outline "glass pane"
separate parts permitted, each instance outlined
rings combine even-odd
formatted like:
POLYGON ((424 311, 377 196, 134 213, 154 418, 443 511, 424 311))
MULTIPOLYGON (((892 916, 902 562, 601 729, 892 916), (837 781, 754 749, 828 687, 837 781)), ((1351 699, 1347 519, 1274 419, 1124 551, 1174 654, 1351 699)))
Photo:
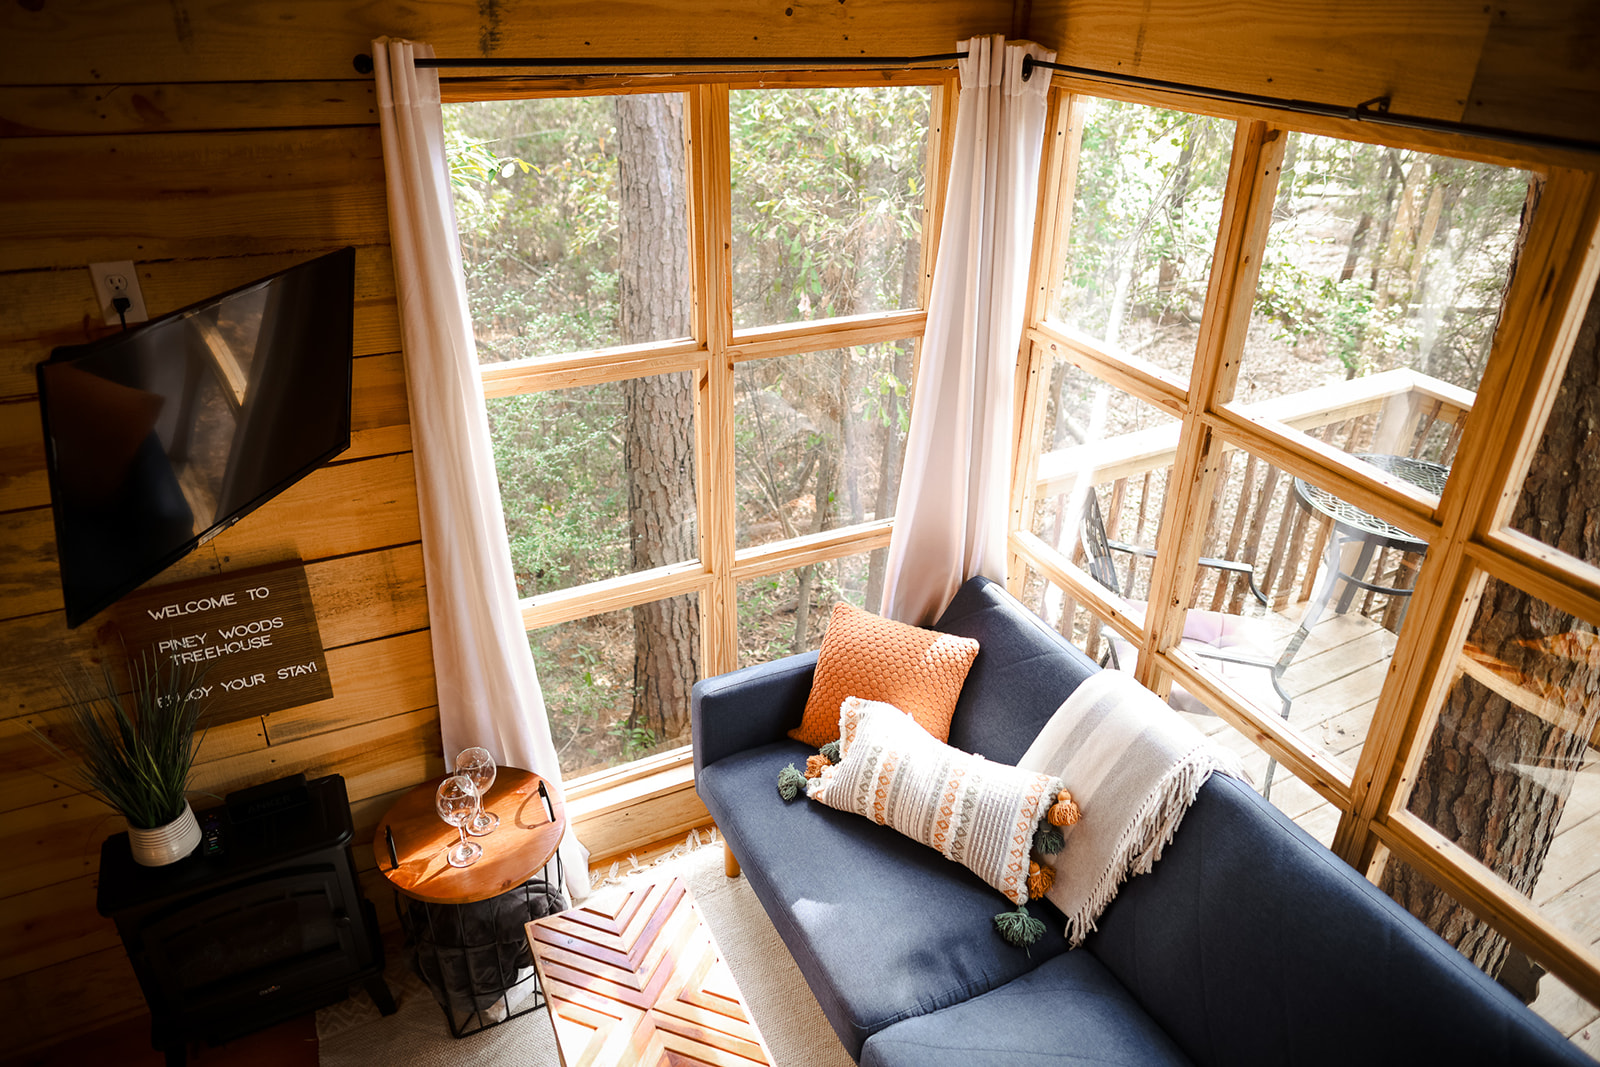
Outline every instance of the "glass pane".
MULTIPOLYGON (((1331 846, 1340 812, 1272 759, 1253 742, 1202 705, 1191 695, 1175 684, 1168 702, 1183 719, 1220 746, 1240 756, 1249 782, 1258 790, 1264 790, 1275 806, 1323 844, 1331 846)), ((1106 668, 1135 672, 1139 657, 1137 649, 1085 607, 1030 567, 1024 585, 1022 602, 1052 628, 1106 668)))
POLYGON ((562 772, 567 779, 688 744, 690 740, 690 690, 699 677, 699 603, 696 595, 686 595, 533 630, 528 635, 562 772))
POLYGON ((918 307, 925 155, 932 88, 925 86, 885 86, 866 88, 769 89, 733 91, 730 95, 734 326, 741 328, 918 307))
MULTIPOLYGON (((1340 810, 1279 764, 1249 738, 1215 714, 1204 710, 1180 710, 1182 717, 1216 744, 1235 753, 1241 758, 1248 783, 1267 798, 1270 803, 1323 845, 1331 848, 1340 817, 1340 810)), ((1195 698, 1175 684, 1168 702, 1179 708, 1203 708, 1195 698)))
POLYGON ((887 548, 824 561, 813 565, 737 583, 739 667, 763 663, 789 655, 819 649, 835 603, 844 602, 874 613, 879 611, 887 548))
POLYGON ((909 417, 909 388, 915 348, 911 340, 742 362, 735 367, 735 463, 737 483, 737 547, 748 547, 893 515, 909 417))
POLYGON ((1352 425, 1329 442, 1357 455, 1413 457, 1450 466, 1466 413, 1472 407, 1509 276, 1529 181, 1527 172, 1331 138, 1290 132, 1235 397, 1243 405, 1301 430, 1332 417, 1352 419, 1352 425))
POLYGON ((1044 388, 1033 533, 1065 553, 1109 589, 1130 600, 1129 612, 1138 616, 1146 599, 1166 490, 1178 440, 1179 420, 1105 383, 1064 360, 1054 360, 1044 388))
MULTIPOLYGON (((1593 945, 1600 939, 1600 756, 1600 637, 1593 627, 1512 586, 1490 578, 1457 662, 1457 675, 1439 711, 1439 720, 1427 745, 1406 807, 1515 889, 1531 898, 1549 920, 1593 945)), ((1492 974, 1504 952, 1504 942, 1473 922, 1445 933, 1448 940, 1492 974)))
POLYGON ((1593 447, 1592 429, 1600 420, 1600 290, 1592 297, 1552 409, 1511 517, 1511 526, 1563 552, 1591 564, 1600 564, 1600 450, 1593 447))
POLYGON ((1028 565, 1020 601, 1046 624, 1103 667, 1133 673, 1137 668, 1139 651, 1086 606, 1081 604, 1061 587, 1050 581, 1032 567, 1028 565))
POLYGON ((690 559, 697 557, 692 375, 680 373, 486 400, 496 465, 519 596, 525 597, 690 559))
POLYGON ((1231 121, 1118 102, 1082 98, 1091 109, 1084 123, 1069 239, 1053 317, 1117 349, 1140 356, 1187 380, 1195 349, 1231 156, 1234 125, 1231 121))
POLYGON ((1201 544, 1202 559, 1185 624, 1183 645, 1208 673, 1225 680, 1257 709, 1283 717, 1309 741, 1353 769, 1366 738, 1428 544, 1242 449, 1226 449, 1219 460, 1219 474, 1201 544))
POLYGON ((1456 898, 1399 857, 1390 854, 1376 880, 1381 888, 1430 928, 1439 931, 1474 963, 1510 990, 1572 1042, 1593 1056, 1600 1056, 1600 1008, 1590 1002, 1477 921, 1472 912, 1456 898), (1486 939, 1493 944, 1494 952, 1473 951, 1486 939))
POLYGON ((469 304, 481 364, 688 336, 691 286, 688 255, 687 174, 682 93, 494 101, 444 105, 446 139, 469 304))

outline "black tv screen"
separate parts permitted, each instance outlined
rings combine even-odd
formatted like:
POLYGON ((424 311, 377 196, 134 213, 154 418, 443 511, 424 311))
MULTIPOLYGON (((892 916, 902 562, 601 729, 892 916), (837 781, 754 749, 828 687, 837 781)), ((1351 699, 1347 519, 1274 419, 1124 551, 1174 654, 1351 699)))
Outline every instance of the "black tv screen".
POLYGON ((68 626, 78 626, 349 446, 354 292, 354 248, 346 248, 88 345, 59 347, 37 370, 60 569, 68 626))

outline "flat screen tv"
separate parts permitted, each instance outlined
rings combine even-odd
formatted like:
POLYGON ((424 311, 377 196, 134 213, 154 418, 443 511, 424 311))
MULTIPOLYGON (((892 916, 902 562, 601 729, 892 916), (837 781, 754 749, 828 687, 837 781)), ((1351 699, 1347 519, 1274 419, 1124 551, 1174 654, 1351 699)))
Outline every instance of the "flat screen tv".
POLYGON ((89 344, 59 347, 37 370, 60 571, 68 626, 77 627, 348 447, 350 431, 355 249, 346 248, 89 344))

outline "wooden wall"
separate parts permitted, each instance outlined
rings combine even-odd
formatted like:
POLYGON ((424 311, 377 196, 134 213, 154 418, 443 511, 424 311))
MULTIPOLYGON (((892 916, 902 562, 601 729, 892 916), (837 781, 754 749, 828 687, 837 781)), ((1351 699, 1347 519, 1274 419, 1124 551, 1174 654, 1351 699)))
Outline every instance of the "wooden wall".
POLYGON ((398 792, 441 770, 405 393, 372 84, 350 62, 384 34, 431 42, 442 55, 931 54, 975 33, 1029 31, 1072 62, 1322 100, 1360 99, 1393 89, 1398 110, 1540 128, 1592 126, 1599 109, 1567 102, 1594 93, 1593 47, 1546 64, 1539 42, 1594 31, 1593 0, 1562 0, 1538 21, 1444 0, 1237 0, 1195 8, 1178 0, 1032 0, 961 0, 636 0, 621 18, 597 20, 592 0, 428 0, 386 5, 346 0, 21 0, 0 6, 0 856, 0 1015, 10 1020, 8 1054, 143 1009, 115 931, 93 909, 99 841, 122 824, 77 790, 28 738, 22 723, 49 712, 54 669, 104 655, 107 638, 93 622, 73 632, 63 625, 32 368, 55 345, 103 336, 85 263, 131 258, 151 312, 157 315, 345 244, 358 246, 354 448, 157 580, 161 583, 290 557, 306 561, 335 698, 220 729, 206 739, 198 786, 216 794, 298 770, 345 775, 363 835, 398 792))
POLYGON ((1058 63, 1263 95, 1347 106, 1391 94, 1393 111, 1403 114, 1600 141, 1600 0, 1518 0, 1490 5, 1479 0, 1226 0, 1198 5, 1190 0, 1033 0, 1028 24, 1032 38, 1058 50, 1058 63))
MULTIPOLYGON (((358 247, 354 447, 151 584, 296 557, 305 561, 328 662, 334 699, 216 729, 204 742, 196 787, 217 794, 299 770, 345 775, 362 840, 398 793, 442 769, 377 115, 371 78, 356 74, 351 59, 385 33, 430 42, 443 54, 713 54, 947 51, 958 36, 1009 30, 1012 5, 914 0, 723 2, 715 19, 692 20, 676 0, 647 0, 595 38, 591 4, 427 0, 409 5, 305 0, 217 0, 164 3, 29 0, 0 7, 0 856, 0 1016, 10 1020, 6 1054, 142 1010, 143 1002, 113 927, 94 912, 99 843, 124 824, 76 789, 66 768, 50 764, 23 725, 49 713, 57 668, 108 652, 102 619, 68 631, 62 612, 32 367, 55 346, 104 336, 85 264, 131 258, 151 314, 161 314, 349 243, 358 247)), ((589 804, 606 851, 627 847, 633 812, 621 802, 589 804)), ((356 849, 371 890, 375 877, 365 845, 356 849)))

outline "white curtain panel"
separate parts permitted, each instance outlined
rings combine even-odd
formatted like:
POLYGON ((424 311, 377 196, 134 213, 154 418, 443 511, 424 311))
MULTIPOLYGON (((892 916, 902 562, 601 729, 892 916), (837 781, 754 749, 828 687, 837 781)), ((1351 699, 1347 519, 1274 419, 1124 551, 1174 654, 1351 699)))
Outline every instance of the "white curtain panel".
POLYGON ((1031 44, 1007 44, 1002 36, 974 38, 961 44, 959 107, 951 170, 887 568, 882 613, 899 621, 924 625, 937 617, 964 581, 977 574, 1004 581, 1015 371, 1024 311, 1050 75, 1041 68, 1022 80, 1023 57, 1053 62, 1055 53, 1031 44))
MULTIPOLYGON (((413 58, 432 58, 432 47, 383 37, 372 42, 410 413, 431 635, 443 747, 448 762, 464 747, 487 747, 500 764, 536 771, 560 791, 561 777, 541 692, 518 606, 465 287, 447 165, 437 73, 414 68, 413 58)), ((561 846, 568 891, 576 900, 588 895, 587 854, 570 830, 561 846)))

